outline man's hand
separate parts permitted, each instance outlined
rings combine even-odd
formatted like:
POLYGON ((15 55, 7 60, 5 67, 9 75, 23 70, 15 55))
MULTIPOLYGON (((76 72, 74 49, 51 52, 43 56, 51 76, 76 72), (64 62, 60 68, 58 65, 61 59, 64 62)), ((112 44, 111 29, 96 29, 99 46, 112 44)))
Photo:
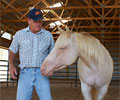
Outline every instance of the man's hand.
POLYGON ((18 74, 16 69, 15 66, 11 65, 10 66, 10 74, 13 79, 17 79, 17 74, 18 74))

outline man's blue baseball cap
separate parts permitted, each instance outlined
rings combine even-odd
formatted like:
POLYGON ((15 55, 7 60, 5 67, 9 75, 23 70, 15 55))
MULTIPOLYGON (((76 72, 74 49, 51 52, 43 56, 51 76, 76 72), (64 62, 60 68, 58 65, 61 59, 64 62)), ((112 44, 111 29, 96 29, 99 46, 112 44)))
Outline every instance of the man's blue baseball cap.
POLYGON ((42 20, 43 18, 41 10, 34 8, 31 10, 30 11, 27 16, 29 18, 34 20, 35 21, 42 20))

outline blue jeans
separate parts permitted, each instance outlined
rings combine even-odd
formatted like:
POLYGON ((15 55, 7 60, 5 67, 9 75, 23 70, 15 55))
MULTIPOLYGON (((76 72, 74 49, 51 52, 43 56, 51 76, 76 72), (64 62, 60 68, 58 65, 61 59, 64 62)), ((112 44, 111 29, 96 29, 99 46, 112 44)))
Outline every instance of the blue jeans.
POLYGON ((17 100, 31 100, 32 96, 32 94, 34 87, 35 87, 37 94, 38 95, 40 100, 52 100, 50 88, 50 83, 48 78, 44 76, 41 75, 40 68, 36 68, 38 67, 34 68, 25 68, 20 71, 20 75, 18 84, 17 95, 17 100))

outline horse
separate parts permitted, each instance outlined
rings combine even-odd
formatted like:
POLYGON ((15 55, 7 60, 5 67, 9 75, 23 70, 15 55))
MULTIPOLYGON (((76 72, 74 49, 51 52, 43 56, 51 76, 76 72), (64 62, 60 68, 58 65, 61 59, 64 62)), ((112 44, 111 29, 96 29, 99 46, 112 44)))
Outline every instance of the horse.
POLYGON ((65 67, 72 64, 77 60, 78 62, 77 66, 78 70, 79 77, 81 85, 81 89, 84 99, 85 100, 103 100, 105 96, 107 93, 108 88, 112 78, 113 70, 113 62, 112 58, 109 53, 107 49, 102 45, 98 39, 86 32, 74 32, 70 31, 68 27, 66 25, 66 31, 62 29, 59 26, 58 28, 60 35, 56 41, 55 45, 53 49, 50 53, 46 58, 41 66, 41 71, 42 75, 49 76, 53 74, 53 72, 64 68, 65 67))

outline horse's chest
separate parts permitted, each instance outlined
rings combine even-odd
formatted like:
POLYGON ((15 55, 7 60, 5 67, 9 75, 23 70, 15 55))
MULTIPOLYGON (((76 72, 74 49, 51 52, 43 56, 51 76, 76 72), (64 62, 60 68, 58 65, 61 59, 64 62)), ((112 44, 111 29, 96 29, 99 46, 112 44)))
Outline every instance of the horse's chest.
POLYGON ((98 87, 102 84, 100 83, 104 83, 102 81, 102 77, 97 69, 96 72, 94 69, 94 71, 90 69, 89 68, 89 67, 84 68, 86 67, 83 68, 79 68, 78 70, 81 82, 82 81, 83 81, 90 86, 98 87))

